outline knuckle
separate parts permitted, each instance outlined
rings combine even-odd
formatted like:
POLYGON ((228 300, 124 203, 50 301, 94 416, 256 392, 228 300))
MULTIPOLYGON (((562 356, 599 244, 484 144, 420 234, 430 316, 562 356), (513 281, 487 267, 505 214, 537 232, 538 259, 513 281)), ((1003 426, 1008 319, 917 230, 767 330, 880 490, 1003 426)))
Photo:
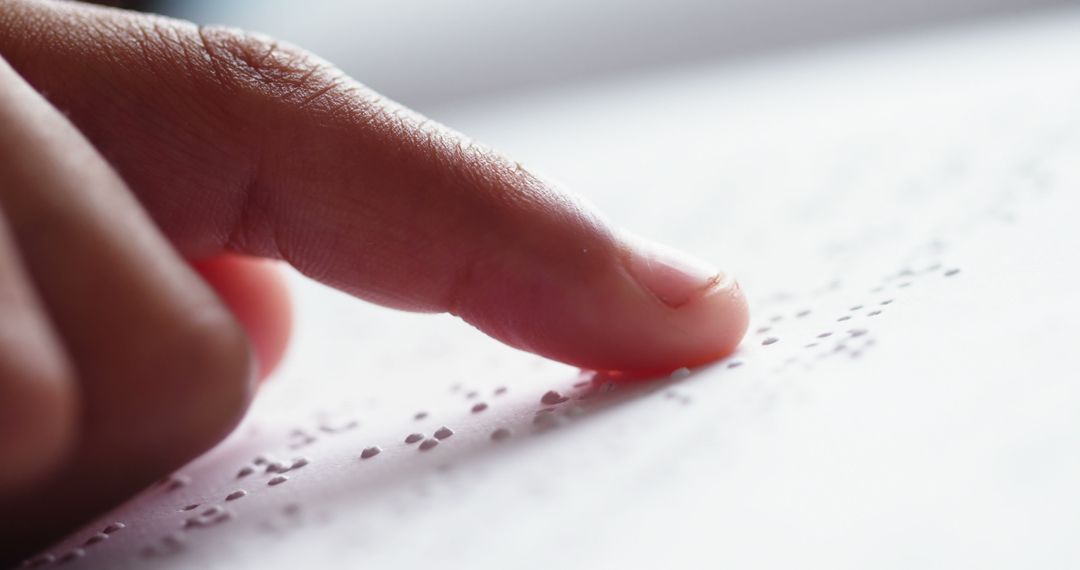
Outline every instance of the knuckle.
POLYGON ((199 26, 166 18, 144 16, 132 20, 124 32, 131 54, 152 69, 159 69, 163 62, 167 68, 183 70, 184 81, 198 83, 211 94, 228 94, 241 105, 263 104, 272 105, 284 102, 306 106, 340 107, 346 100, 345 94, 353 83, 338 69, 307 51, 264 35, 223 26, 199 26))
POLYGON ((323 106, 329 108, 340 106, 347 82, 343 73, 333 66, 302 49, 261 35, 223 27, 204 26, 197 28, 194 38, 212 75, 219 84, 236 92, 253 95, 271 103, 287 103, 301 107, 323 106))

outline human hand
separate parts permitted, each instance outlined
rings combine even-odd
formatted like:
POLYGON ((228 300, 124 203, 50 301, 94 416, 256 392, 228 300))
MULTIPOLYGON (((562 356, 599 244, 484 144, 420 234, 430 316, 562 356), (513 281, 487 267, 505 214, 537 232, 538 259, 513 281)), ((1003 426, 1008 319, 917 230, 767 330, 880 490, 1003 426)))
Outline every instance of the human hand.
POLYGON ((505 344, 586 368, 661 371, 708 362, 732 351, 746 330, 748 308, 732 276, 613 228, 590 207, 502 156, 377 95, 310 54, 262 37, 122 11, 46 0, 8 0, 0 5, 0 353, 0 555, 0 563, 36 548, 205 450, 230 431, 247 406, 257 369, 265 373, 281 353, 289 314, 280 284, 265 265, 219 255, 231 253, 286 261, 309 276, 372 302, 410 311, 451 312, 505 344), (193 260, 206 278, 201 280, 184 259, 193 260))

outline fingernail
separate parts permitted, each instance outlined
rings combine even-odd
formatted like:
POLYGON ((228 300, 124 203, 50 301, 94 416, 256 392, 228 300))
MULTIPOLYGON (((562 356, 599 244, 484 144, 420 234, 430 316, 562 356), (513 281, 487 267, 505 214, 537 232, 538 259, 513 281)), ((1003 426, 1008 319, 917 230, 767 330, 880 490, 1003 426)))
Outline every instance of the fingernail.
POLYGON ((732 282, 731 278, 710 264, 680 251, 642 238, 634 237, 625 240, 631 248, 628 260, 628 270, 638 283, 671 308, 677 308, 706 292, 715 288, 728 285, 732 282))

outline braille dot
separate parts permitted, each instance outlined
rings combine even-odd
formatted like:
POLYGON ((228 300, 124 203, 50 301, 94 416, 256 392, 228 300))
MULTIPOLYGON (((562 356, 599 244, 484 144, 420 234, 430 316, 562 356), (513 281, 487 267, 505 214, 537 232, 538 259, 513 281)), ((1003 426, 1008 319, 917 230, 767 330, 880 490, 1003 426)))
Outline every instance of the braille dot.
POLYGON ((559 423, 559 419, 552 414, 541 414, 534 416, 532 423, 543 428, 553 427, 559 423))
POLYGON ((216 505, 208 508, 201 513, 201 516, 205 518, 210 518, 220 514, 225 510, 221 507, 216 505))
POLYGON ((959 273, 961 269, 953 268, 955 269, 950 269, 944 272, 944 276, 949 277, 953 276, 959 273))
POLYGON ((898 283, 898 288, 906 288, 911 286, 913 282, 909 281, 907 281, 899 284, 898 283))
POLYGON ((690 375, 690 371, 687 367, 682 367, 671 372, 670 377, 672 379, 679 379, 687 377, 690 375))
POLYGON ((840 322, 846 321, 851 319, 851 316, 843 316, 839 318, 838 317, 837 321, 840 322))
POLYGON ((426 451, 438 445, 439 441, 435 439, 425 439, 419 446, 420 451, 426 451))
POLYGON ((180 510, 185 512, 193 510, 199 507, 201 505, 197 504, 190 504, 185 506, 180 510))
POLYGON ((225 501, 234 501, 244 497, 247 495, 247 491, 243 490, 236 490, 226 496, 225 501))
POLYGON ((169 476, 166 481, 165 486, 165 490, 171 492, 179 489, 190 484, 191 480, 189 476, 180 474, 169 476))
POLYGON ((771 322, 775 323, 780 321, 783 319, 782 315, 776 315, 770 318, 770 322, 771 322))
POLYGON ((853 329, 848 331, 851 336, 854 337, 860 337, 868 333, 868 329, 853 329))
POLYGON ((106 534, 112 534, 127 527, 123 522, 113 522, 108 525, 104 528, 102 532, 106 534))
POLYGON ((861 309, 865 306, 860 304, 861 305, 856 305, 851 307, 850 310, 852 311, 856 311, 861 309))
POLYGON ((469 399, 474 399, 479 396, 477 391, 471 391, 466 394, 466 398, 469 399))
POLYGON ((27 566, 34 568, 40 567, 45 565, 54 563, 56 559, 53 554, 46 553, 32 559, 27 562, 27 566))
POLYGON ((434 432, 434 437, 438 440, 444 440, 450 437, 454 434, 453 430, 445 426, 443 426, 434 432))
POLYGON ((412 433, 407 435, 404 441, 408 444, 413 444, 424 439, 424 435, 420 433, 412 433))
POLYGON ((796 313, 796 317, 798 318, 802 318, 807 316, 811 314, 811 310, 810 309, 806 309, 796 313))
POLYGON ((265 468, 265 473, 269 474, 272 473, 285 473, 289 469, 282 463, 278 461, 273 461, 275 462, 268 463, 265 468))
POLYGON ((288 481, 288 477, 284 475, 277 475, 268 481, 266 485, 272 486, 276 486, 288 481))
POLYGON ((324 422, 320 424, 319 429, 325 433, 336 434, 355 429, 359 424, 358 420, 352 419, 340 425, 334 425, 328 422, 324 422))
POLYGON ((254 473, 254 468, 250 466, 243 466, 237 473, 236 478, 238 479, 246 477, 254 473))
POLYGON ((427 412, 420 411, 422 412, 417 412, 414 416, 415 421, 416 420, 422 420, 429 416, 427 412))
POLYGON ((305 457, 298 457, 300 458, 295 458, 289 468, 289 470, 296 470, 304 467, 310 463, 309 459, 305 457))
POLYGON ((727 368, 731 369, 739 367, 743 365, 743 362, 739 361, 734 361, 727 364, 727 368))
POLYGON ((772 329, 768 326, 764 326, 759 328, 755 331, 756 333, 757 334, 763 334, 772 329))
POLYGON ((229 511, 224 511, 215 518, 212 523, 216 524, 228 521, 234 518, 235 514, 229 511))
POLYGON ((307 446, 317 441, 317 438, 301 429, 295 429, 290 432, 290 436, 296 440, 289 444, 289 449, 299 449, 307 446))
POLYGON ((556 405, 565 402, 569 399, 556 391, 550 390, 543 395, 541 399, 541 403, 545 405, 556 405))
POLYGON ((473 413, 478 413, 482 412, 488 408, 488 404, 480 402, 472 406, 471 411, 473 413))
POLYGON ((377 446, 372 446, 364 449, 361 453, 360 458, 363 459, 369 459, 376 456, 381 452, 381 448, 377 446))
POLYGON ((882 311, 878 310, 877 310, 867 313, 867 316, 877 316, 877 315, 881 314, 882 311))
POLYGON ((766 346, 771 345, 776 343, 780 340, 779 339, 775 337, 768 337, 761 342, 762 345, 766 346))
POLYGON ((91 546, 99 543, 109 538, 109 535, 102 533, 98 533, 88 538, 83 544, 85 546, 91 546))
POLYGON ((891 299, 887 299, 887 300, 882 301, 881 300, 880 305, 888 305, 892 303, 894 301, 891 299))
POLYGON ((499 387, 494 390, 494 395, 499 396, 506 394, 508 390, 506 387, 499 387))
POLYGON ((511 433, 509 429, 505 428, 498 428, 491 433, 491 439, 495 441, 501 441, 506 439, 510 437, 511 433))
POLYGON ((66 553, 60 557, 57 561, 60 564, 65 564, 84 557, 86 552, 81 548, 76 548, 66 553))
POLYGON ((818 346, 818 344, 816 343, 809 343, 803 346, 806 348, 812 348, 818 346))
POLYGON ((832 335, 834 333, 830 332, 824 332, 817 335, 817 338, 826 338, 832 335))

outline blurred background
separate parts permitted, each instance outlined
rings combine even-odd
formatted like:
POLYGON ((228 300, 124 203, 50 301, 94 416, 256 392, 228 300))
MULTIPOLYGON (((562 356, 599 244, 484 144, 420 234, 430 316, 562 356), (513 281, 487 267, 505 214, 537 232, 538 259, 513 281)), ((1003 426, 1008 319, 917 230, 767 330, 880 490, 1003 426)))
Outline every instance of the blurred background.
POLYGON ((388 96, 427 112, 466 100, 510 94, 672 66, 809 47, 884 32, 896 32, 966 19, 1000 16, 1033 8, 1069 4, 1070 0, 497 0, 143 0, 124 3, 131 7, 188 19, 204 24, 224 24, 266 33, 302 46, 339 65, 352 76, 388 96))

